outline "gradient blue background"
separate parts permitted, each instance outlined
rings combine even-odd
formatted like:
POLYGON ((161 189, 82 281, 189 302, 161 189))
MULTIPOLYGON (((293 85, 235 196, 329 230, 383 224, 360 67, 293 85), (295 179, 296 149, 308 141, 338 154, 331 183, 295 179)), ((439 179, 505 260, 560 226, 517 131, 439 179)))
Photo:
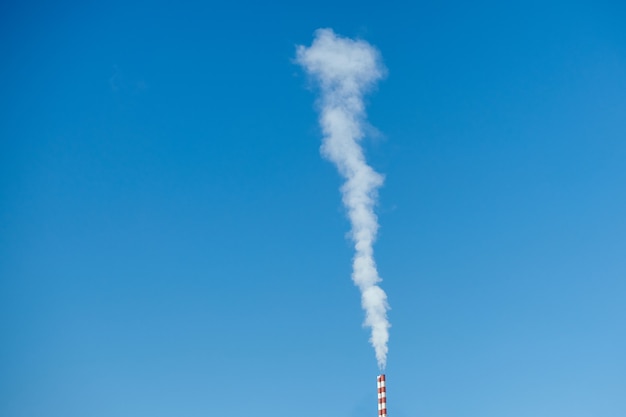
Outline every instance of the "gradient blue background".
POLYGON ((0 415, 8 417, 265 416, 376 416, 375 359, 363 328, 358 292, 349 279, 351 251, 335 168, 319 156, 320 134, 313 105, 315 93, 293 60, 296 44, 310 44, 315 28, 331 27, 341 35, 366 39, 380 49, 390 74, 369 99, 370 122, 383 134, 365 143, 370 163, 387 177, 378 208, 381 230, 375 253, 392 308, 388 380, 391 417, 624 417, 626 408, 626 7, 620 1, 334 2, 313 2, 4 2, 0 8, 0 299, 0 415))

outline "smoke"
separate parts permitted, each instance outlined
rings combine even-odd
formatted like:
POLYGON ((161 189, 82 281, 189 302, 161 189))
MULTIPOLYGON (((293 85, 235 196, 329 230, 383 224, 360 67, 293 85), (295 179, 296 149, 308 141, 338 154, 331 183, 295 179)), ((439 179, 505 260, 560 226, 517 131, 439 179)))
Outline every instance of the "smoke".
POLYGON ((362 305, 365 312, 364 326, 371 328, 370 342, 374 348, 379 367, 384 370, 388 351, 389 325, 387 317, 388 304, 385 292, 377 285, 380 281, 373 255, 373 246, 379 225, 374 210, 377 199, 377 190, 383 183, 383 177, 368 165, 359 142, 363 139, 366 120, 363 96, 374 87, 376 82, 384 76, 386 71, 378 51, 365 41, 339 37, 330 29, 318 29, 315 34, 315 39, 310 47, 298 46, 296 60, 319 85, 320 89, 319 105, 320 123, 323 133, 322 154, 336 165, 345 182, 340 188, 351 225, 350 234, 355 246, 352 279, 361 291, 362 305))

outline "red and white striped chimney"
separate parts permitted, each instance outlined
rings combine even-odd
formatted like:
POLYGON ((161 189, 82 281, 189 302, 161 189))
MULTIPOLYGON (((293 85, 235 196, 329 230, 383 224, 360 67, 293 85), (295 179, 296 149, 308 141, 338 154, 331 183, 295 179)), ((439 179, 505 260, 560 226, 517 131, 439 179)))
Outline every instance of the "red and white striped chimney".
POLYGON ((377 377, 378 397, 378 417, 387 417, 386 396, 386 383, 385 374, 382 374, 377 377))

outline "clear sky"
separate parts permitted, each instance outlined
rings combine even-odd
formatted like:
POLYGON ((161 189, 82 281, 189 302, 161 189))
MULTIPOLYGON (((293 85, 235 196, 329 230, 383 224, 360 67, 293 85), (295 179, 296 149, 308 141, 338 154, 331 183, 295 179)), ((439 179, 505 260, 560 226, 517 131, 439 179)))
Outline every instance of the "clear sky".
POLYGON ((369 163, 386 177, 377 211, 381 228, 374 252, 392 310, 387 373, 390 417, 624 417, 626 408, 626 7, 622 1, 353 2, 334 0, 313 2, 3 2, 0 6, 0 319, 0 415, 10 417, 314 416, 375 417, 376 362, 363 321, 358 291, 350 280, 352 250, 335 167, 319 155, 321 137, 314 105, 316 95, 301 68, 294 63, 296 44, 310 45, 315 29, 328 26, 343 36, 365 39, 380 50, 389 75, 367 99, 369 120, 380 132, 364 142, 369 163))

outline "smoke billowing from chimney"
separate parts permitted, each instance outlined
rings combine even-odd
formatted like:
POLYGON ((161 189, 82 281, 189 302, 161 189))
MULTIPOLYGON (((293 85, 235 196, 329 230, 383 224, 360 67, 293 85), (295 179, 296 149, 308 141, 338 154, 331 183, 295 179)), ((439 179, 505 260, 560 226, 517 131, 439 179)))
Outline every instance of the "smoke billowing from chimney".
POLYGON ((365 41, 339 37, 330 29, 318 29, 315 34, 315 39, 310 47, 298 46, 296 60, 319 85, 320 91, 319 103, 320 123, 323 133, 322 154, 336 165, 345 182, 341 188, 343 199, 351 225, 351 237, 355 246, 352 280, 360 288, 365 316, 364 325, 372 329, 370 341, 374 348, 379 367, 384 370, 388 350, 387 345, 390 325, 387 318, 388 303, 386 293, 377 285, 380 281, 373 255, 373 246, 379 225, 374 210, 377 199, 377 190, 383 183, 383 177, 368 165, 359 142, 363 139, 366 118, 363 97, 386 73, 378 50, 365 41))

